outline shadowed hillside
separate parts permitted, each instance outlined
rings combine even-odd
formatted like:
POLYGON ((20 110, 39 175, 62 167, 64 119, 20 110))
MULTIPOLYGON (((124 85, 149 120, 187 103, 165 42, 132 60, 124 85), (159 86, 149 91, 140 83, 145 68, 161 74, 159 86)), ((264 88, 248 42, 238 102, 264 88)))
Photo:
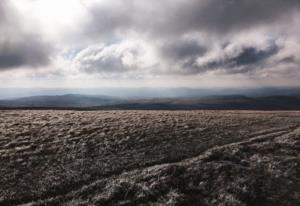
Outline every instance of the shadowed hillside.
POLYGON ((206 97, 192 97, 170 98, 161 98, 139 99, 132 98, 124 99, 106 96, 84 95, 76 95, 68 94, 70 95, 54 96, 38 96, 8 100, 4 100, 0 101, 0 107, 8 109, 20 108, 25 109, 71 109, 94 110, 171 110, 193 110, 198 109, 203 110, 207 109, 212 110, 300 110, 300 96, 274 96, 252 97, 248 97, 241 95, 210 96, 206 97))

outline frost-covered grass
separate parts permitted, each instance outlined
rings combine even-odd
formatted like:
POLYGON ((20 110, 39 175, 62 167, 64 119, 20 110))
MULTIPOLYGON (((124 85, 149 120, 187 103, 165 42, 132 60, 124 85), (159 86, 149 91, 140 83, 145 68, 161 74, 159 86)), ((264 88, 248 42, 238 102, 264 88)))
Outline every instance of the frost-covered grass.
POLYGON ((300 112, 199 111, 98 111, 89 112, 61 111, 0 111, 0 205, 15 205, 19 204, 36 205, 172 205, 278 205, 296 205, 299 201, 299 142, 300 112))

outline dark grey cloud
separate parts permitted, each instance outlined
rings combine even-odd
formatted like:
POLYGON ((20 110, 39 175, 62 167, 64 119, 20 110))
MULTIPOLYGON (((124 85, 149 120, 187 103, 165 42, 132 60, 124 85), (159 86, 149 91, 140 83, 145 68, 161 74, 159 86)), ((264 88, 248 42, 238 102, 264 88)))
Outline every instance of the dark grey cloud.
POLYGON ((294 11, 299 11, 300 5, 300 1, 296 0, 218 0, 203 0, 201 1, 195 0, 187 2, 182 2, 174 12, 172 16, 168 21, 169 26, 161 25, 159 29, 164 29, 170 33, 176 32, 180 33, 188 31, 202 30, 219 35, 223 35, 226 32, 237 32, 236 30, 248 28, 252 26, 257 26, 261 24, 269 24, 291 16, 294 11))
POLYGON ((239 55, 231 60, 235 66, 242 66, 247 65, 256 64, 267 59, 272 56, 279 52, 279 48, 275 45, 271 47, 266 49, 267 50, 260 50, 256 48, 252 47, 245 48, 239 55))
POLYGON ((4 41, 6 42, 0 42, 0 70, 4 70, 22 67, 37 67, 47 65, 49 62, 49 54, 51 53, 51 49, 49 49, 49 46, 38 39, 34 38, 31 36, 23 36, 23 39, 18 42, 4 41))
POLYGON ((207 51, 207 50, 206 46, 200 44, 198 41, 190 39, 186 39, 184 40, 176 40, 165 42, 160 49, 161 54, 164 59, 170 64, 168 65, 175 65, 180 66, 184 73, 185 72, 190 70, 194 70, 196 66, 198 58, 203 56, 207 51))
POLYGON ((296 63, 295 56, 291 55, 292 56, 283 57, 285 58, 280 59, 279 63, 296 63))
POLYGON ((112 42, 117 41, 116 32, 123 32, 124 30, 128 30, 136 24, 136 20, 134 14, 137 8, 133 8, 131 0, 127 1, 115 0, 111 3, 96 5, 89 9, 89 13, 91 18, 83 27, 83 35, 86 36, 97 39, 105 40, 107 42, 112 42))
POLYGON ((261 24, 267 24, 291 17, 294 12, 300 9, 300 0, 207 0, 191 0, 187 1, 177 0, 173 1, 169 0, 151 2, 150 5, 147 1, 129 0, 125 1, 115 0, 110 4, 92 7, 90 11, 92 18, 88 25, 85 29, 92 31, 99 35, 108 34, 112 34, 116 31, 133 30, 158 36, 169 35, 180 35, 194 31, 201 31, 213 33, 216 35, 224 35, 224 32, 229 32, 234 30, 247 28, 261 24))
MULTIPOLYGON (((266 36, 254 37, 264 39, 273 38, 276 40, 276 34, 272 33, 274 28, 282 28, 292 22, 294 15, 300 13, 300 0, 294 0, 188 0, 190 1, 178 0, 149 1, 143 0, 113 0, 112 3, 102 4, 98 4, 88 9, 91 15, 91 20, 84 26, 85 37, 93 39, 97 42, 103 42, 107 44, 116 44, 125 40, 133 33, 135 38, 140 38, 146 41, 152 42, 160 59, 159 60, 165 67, 169 67, 169 73, 178 73, 178 68, 180 68, 182 73, 189 74, 193 74, 220 69, 229 73, 236 71, 242 73, 259 68, 263 68, 267 60, 281 52, 282 49, 277 44, 272 44, 268 47, 251 46, 239 45, 243 48, 237 53, 212 58, 204 63, 199 63, 199 59, 214 52, 216 47, 225 50, 229 42, 239 44, 234 38, 244 34, 254 28, 262 28, 266 36), (212 42, 204 42, 208 40, 212 42)), ((124 71, 124 65, 121 61, 122 57, 111 57, 109 58, 100 58, 96 61, 93 60, 86 71, 124 71), (100 69, 109 67, 112 69, 100 69)), ((284 64, 294 59, 286 59, 280 62, 284 64)), ((256 39, 251 39, 251 41, 256 41, 256 39)), ((219 52, 221 56, 223 52, 219 52)), ((283 28, 281 31, 285 32, 283 28)))
POLYGON ((0 42, 0 71, 13 69, 23 67, 25 68, 44 66, 50 62, 49 58, 52 51, 52 47, 49 44, 42 40, 42 37, 35 32, 30 33, 25 31, 22 27, 22 19, 19 19, 17 12, 10 6, 9 1, 4 0, 0 2, 0 29, 1 33, 0 42))
POLYGON ((189 58, 196 58, 203 55, 207 50, 207 49, 204 45, 200 45, 197 41, 193 40, 179 40, 171 42, 166 42, 162 47, 161 49, 162 53, 164 56, 173 60, 183 60, 189 58))
POLYGON ((275 45, 277 44, 273 44, 268 47, 263 49, 254 47, 245 47, 241 49, 239 53, 230 55, 226 55, 226 58, 223 58, 210 61, 203 65, 198 65, 192 69, 207 70, 211 70, 222 69, 229 73, 246 73, 250 71, 252 71, 258 68, 263 64, 271 57, 277 54, 280 50, 279 46, 275 45))

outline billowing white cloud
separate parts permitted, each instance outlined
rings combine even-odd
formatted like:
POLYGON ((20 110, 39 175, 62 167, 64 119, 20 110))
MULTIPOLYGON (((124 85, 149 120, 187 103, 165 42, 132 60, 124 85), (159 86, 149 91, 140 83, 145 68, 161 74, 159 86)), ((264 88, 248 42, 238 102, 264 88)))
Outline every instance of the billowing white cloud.
POLYGON ((143 42, 129 41, 125 41, 117 44, 105 45, 94 45, 86 48, 81 51, 77 54, 73 60, 80 70, 90 73, 115 73, 134 72, 138 72, 149 69, 153 68, 156 64, 155 59, 151 55, 151 48, 146 47, 149 46, 143 42))

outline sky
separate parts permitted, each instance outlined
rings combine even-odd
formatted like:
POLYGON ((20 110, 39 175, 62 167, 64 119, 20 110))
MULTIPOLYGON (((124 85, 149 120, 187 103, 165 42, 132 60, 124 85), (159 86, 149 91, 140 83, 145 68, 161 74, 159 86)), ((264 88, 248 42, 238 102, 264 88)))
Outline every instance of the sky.
POLYGON ((234 87, 300 86, 300 0, 162 0, 158 1, 144 0, 0 0, 0 88, 84 88, 109 87, 195 87, 199 88, 234 87))

